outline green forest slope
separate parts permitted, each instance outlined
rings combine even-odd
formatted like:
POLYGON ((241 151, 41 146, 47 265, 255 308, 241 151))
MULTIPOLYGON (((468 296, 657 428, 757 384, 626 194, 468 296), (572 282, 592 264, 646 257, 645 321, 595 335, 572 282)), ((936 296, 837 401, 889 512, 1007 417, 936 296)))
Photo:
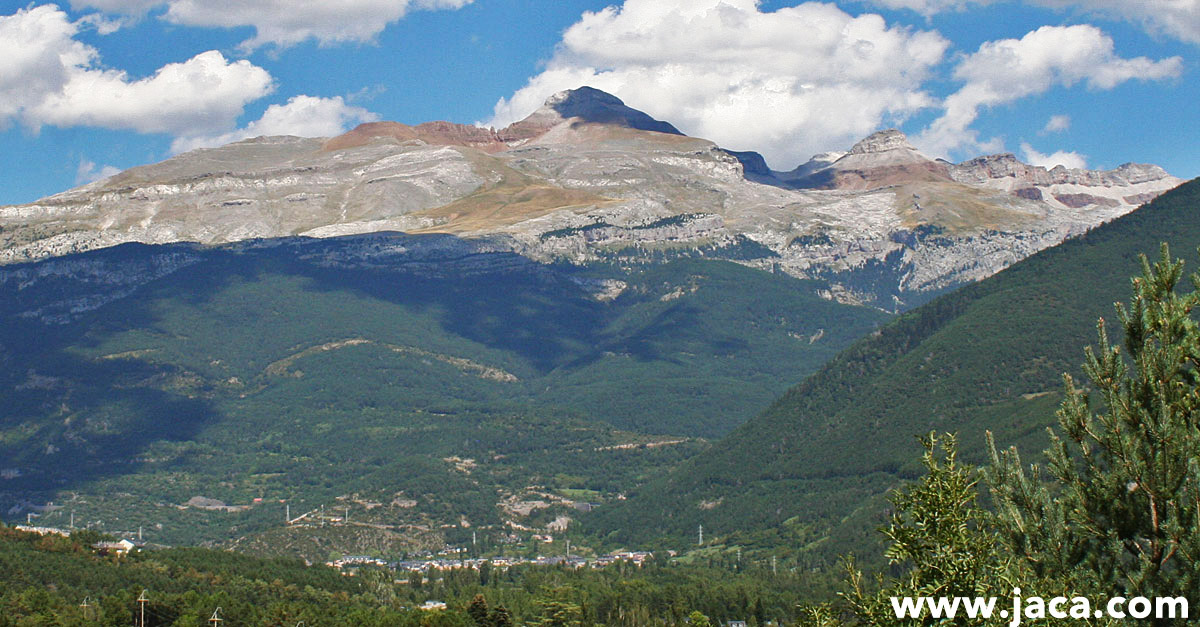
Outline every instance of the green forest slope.
POLYGON ((880 555, 880 536, 871 530, 882 523, 887 503, 880 497, 900 480, 919 473, 917 435, 933 430, 958 432, 967 458, 982 461, 985 429, 994 431, 999 445, 1019 444, 1022 451, 1041 451, 1061 395, 1063 372, 1077 372, 1083 358, 1082 347, 1094 342, 1097 317, 1113 318, 1113 303, 1127 297, 1130 277, 1140 272, 1138 254, 1156 255, 1163 240, 1194 269, 1200 238, 1200 181, 1186 184, 1133 213, 1019 263, 993 277, 915 309, 850 348, 779 399, 770 408, 664 478, 645 485, 621 505, 598 512, 589 522, 593 531, 617 541, 645 541, 665 537, 675 544, 695 544, 701 523, 711 552, 732 551, 736 545, 786 551, 803 563, 826 564, 838 554, 880 555))
MULTIPOLYGON (((632 268, 554 269, 505 253, 458 254, 455 240, 378 235, 336 240, 300 240, 218 248, 131 245, 37 264, 4 267, 0 284, 0 506, 14 519, 41 511, 47 524, 66 525, 69 513, 109 531, 129 533, 143 526, 154 541, 175 544, 226 540, 281 527, 286 499, 295 515, 345 496, 373 512, 364 522, 387 525, 425 549, 471 536, 464 523, 494 527, 502 523, 498 502, 533 487, 591 500, 626 491, 705 447, 702 438, 721 435, 886 318, 880 311, 831 303, 814 295, 819 285, 723 262, 685 260, 632 268), (626 288, 613 300, 596 298, 600 280, 622 281, 626 288), (204 500, 185 508, 194 497, 219 500, 236 509, 227 512, 204 500), (410 250, 396 257, 380 251, 410 250)), ((398 552, 391 531, 365 544, 398 552)))

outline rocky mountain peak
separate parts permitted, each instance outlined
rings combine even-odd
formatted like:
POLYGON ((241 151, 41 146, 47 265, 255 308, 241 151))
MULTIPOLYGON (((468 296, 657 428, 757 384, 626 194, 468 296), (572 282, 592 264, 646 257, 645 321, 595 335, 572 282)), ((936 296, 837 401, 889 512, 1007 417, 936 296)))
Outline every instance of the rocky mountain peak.
POLYGON ((915 147, 909 142, 905 134, 896 129, 886 129, 874 133, 860 141, 851 148, 849 154, 875 154, 899 149, 916 151, 915 147))
POLYGON ((556 93, 547 98, 543 106, 553 108, 565 117, 576 117, 578 113, 571 113, 570 110, 584 110, 594 107, 617 108, 626 107, 625 103, 613 94, 588 86, 583 86, 576 89, 564 90, 556 93))
POLYGON ((946 165, 931 159, 917 150, 902 132, 896 129, 888 129, 876 132, 855 144, 850 151, 830 163, 816 158, 787 175, 788 182, 794 186, 821 189, 841 189, 864 190, 915 181, 950 181, 946 165))
POLYGON ((536 136, 565 121, 572 120, 587 123, 616 125, 641 130, 678 135, 684 135, 671 124, 657 120, 643 112, 627 106, 622 100, 611 94, 595 88, 584 86, 576 89, 561 91, 549 97, 542 107, 526 118, 504 129, 500 134, 507 139, 518 139, 536 136))

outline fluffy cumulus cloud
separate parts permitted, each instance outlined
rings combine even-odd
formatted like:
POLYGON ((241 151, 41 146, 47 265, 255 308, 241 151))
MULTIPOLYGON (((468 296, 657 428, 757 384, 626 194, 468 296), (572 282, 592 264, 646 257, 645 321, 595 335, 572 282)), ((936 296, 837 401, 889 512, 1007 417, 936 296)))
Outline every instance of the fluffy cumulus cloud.
POLYGON ((1052 116, 1047 122, 1043 129, 1043 133, 1056 133, 1065 131, 1069 129, 1071 124, 1071 117, 1068 115, 1063 114, 1052 116))
POLYGON ((1051 169, 1059 165, 1069 168, 1085 169, 1087 166, 1086 157, 1076 152, 1064 151, 1058 151, 1048 155, 1038 152, 1029 143, 1023 142, 1021 148, 1023 160, 1027 163, 1051 169))
POLYGON ((274 85, 268 72, 246 61, 229 61, 216 50, 203 53, 183 62, 166 65, 149 77, 134 80, 122 71, 101 67, 97 50, 74 39, 83 24, 70 21, 65 13, 50 5, 24 9, 10 16, 0 16, 0 121, 20 120, 34 130, 44 125, 69 126, 84 125, 144 132, 181 133, 232 126, 245 104, 269 94, 274 85))
POLYGON ((587 13, 565 32, 561 46, 545 68, 510 98, 499 100, 489 125, 501 127, 528 115, 556 91, 588 85, 613 93, 630 105, 672 123, 688 134, 708 138, 732 149, 759 149, 776 168, 791 168, 818 151, 847 146, 885 124, 894 124, 935 101, 921 87, 932 68, 941 62, 949 43, 938 34, 889 25, 878 15, 851 16, 834 5, 812 2, 770 12, 761 11, 756 0, 628 0, 621 6, 587 13))
MULTIPOLYGON (((73 22, 56 6, 46 5, 21 10, 10 16, 0 16, 0 126, 16 120, 34 130, 46 125, 62 127, 85 126, 174 135, 173 149, 180 150, 269 134, 324 136, 340 133, 350 124, 375 118, 368 110, 346 104, 342 98, 295 97, 282 105, 271 105, 261 118, 238 130, 237 123, 247 104, 271 94, 275 87, 271 74, 246 60, 230 60, 218 51, 207 51, 182 62, 167 64, 145 78, 133 78, 123 71, 102 66, 97 50, 75 39, 82 28, 108 28, 89 17, 73 22)), ((104 177, 106 170, 84 161, 78 174, 81 180, 104 177)))
POLYGON ((1083 84, 1092 89, 1110 89, 1129 80, 1159 80, 1179 76, 1183 62, 1178 56, 1155 61, 1145 57, 1123 58, 1115 54, 1113 40, 1096 27, 1087 24, 1066 27, 1046 26, 1031 32, 1020 39, 1007 39, 984 43, 977 52, 966 56, 956 66, 953 76, 964 85, 944 100, 944 114, 917 138, 917 144, 929 153, 944 156, 961 149, 984 150, 996 148, 996 141, 980 141, 977 132, 970 128, 982 108, 1008 103, 1027 96, 1046 92, 1052 88, 1083 84))
POLYGON ((458 9, 473 0, 277 0, 95 0, 71 0, 72 6, 77 9, 92 8, 112 13, 141 14, 158 7, 167 7, 161 18, 171 23, 188 26, 230 28, 248 26, 255 28, 255 36, 242 43, 243 49, 252 49, 269 44, 285 47, 312 38, 325 45, 347 42, 367 42, 375 37, 391 23, 401 19, 410 9, 458 9))
POLYGON ((183 62, 165 65, 148 78, 132 80, 123 71, 97 68, 77 68, 62 89, 46 95, 41 102, 27 109, 25 117, 37 124, 49 124, 63 127, 81 125, 132 130, 144 133, 166 133, 177 134, 204 129, 218 129, 233 125, 246 104, 265 96, 274 88, 270 73, 244 60, 230 62, 218 51, 207 51, 183 62))
MULTIPOLYGON (((1129 21, 1140 25, 1150 32, 1164 34, 1187 42, 1200 44, 1200 0, 1024 0, 1025 4, 1078 11, 1088 15, 1096 15, 1129 21)), ((946 11, 962 11, 972 6, 991 4, 999 0, 869 0, 876 6, 894 9, 909 9, 927 16, 946 11)))
POLYGON ((358 123, 377 120, 378 116, 363 108, 347 104, 341 97, 323 98, 302 95, 291 98, 286 104, 269 106, 260 118, 241 128, 226 133, 180 137, 172 145, 172 151, 179 152, 204 147, 218 146, 252 137, 276 135, 293 135, 305 137, 325 137, 340 134, 350 126, 358 123))
POLYGON ((73 76, 92 64, 96 56, 95 50, 73 39, 78 28, 68 20, 66 15, 52 6, 43 6, 19 11, 11 16, 0 16, 0 122, 7 123, 13 118, 38 105, 50 94, 58 93, 69 83, 73 76))

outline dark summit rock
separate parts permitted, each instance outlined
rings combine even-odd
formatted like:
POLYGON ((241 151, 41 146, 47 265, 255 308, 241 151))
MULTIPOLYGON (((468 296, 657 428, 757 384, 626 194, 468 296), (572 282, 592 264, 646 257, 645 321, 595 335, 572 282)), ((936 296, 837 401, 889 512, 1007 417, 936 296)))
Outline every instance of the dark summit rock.
POLYGON ((577 89, 560 92, 553 95, 546 101, 545 107, 553 110, 565 119, 576 118, 582 121, 591 123, 614 124, 642 130, 679 135, 684 135, 670 123, 657 120, 643 112, 629 107, 620 99, 606 92, 586 86, 577 89))

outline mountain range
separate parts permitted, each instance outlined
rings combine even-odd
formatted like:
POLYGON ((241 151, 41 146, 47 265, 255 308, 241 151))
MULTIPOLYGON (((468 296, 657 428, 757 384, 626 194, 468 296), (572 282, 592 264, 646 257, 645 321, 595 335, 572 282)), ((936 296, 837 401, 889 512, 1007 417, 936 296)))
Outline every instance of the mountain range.
POLYGON ((368 123, 331 140, 271 136, 190 152, 25 205, 0 207, 0 263, 28 261, 131 242, 216 244, 291 236, 323 237, 391 231, 452 234, 539 261, 581 264, 697 254, 830 283, 826 297, 895 311, 911 307, 953 287, 984 278, 1020 259, 1127 212, 1182 182, 1155 166, 1127 164, 1110 171, 1049 169, 1023 164, 1009 153, 954 164, 925 157, 896 130, 879 131, 842 153, 823 154, 789 172, 772 172, 757 153, 730 152, 628 107, 612 94, 585 87, 556 94, 531 116, 500 131, 439 121, 412 126, 390 122, 368 123))

